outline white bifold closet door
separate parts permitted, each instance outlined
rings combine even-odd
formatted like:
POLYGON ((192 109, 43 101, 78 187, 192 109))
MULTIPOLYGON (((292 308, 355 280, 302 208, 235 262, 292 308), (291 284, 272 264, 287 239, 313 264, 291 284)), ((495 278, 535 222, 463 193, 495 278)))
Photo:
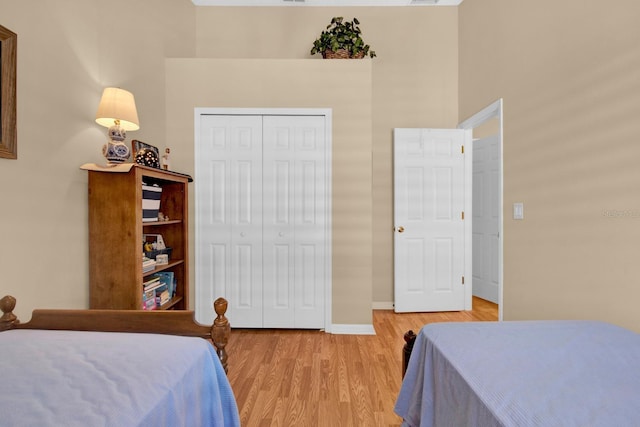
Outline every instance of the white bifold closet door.
POLYGON ((225 296, 229 301, 229 315, 234 327, 279 328, 324 328, 325 309, 326 213, 325 117, 319 116, 200 115, 200 133, 196 149, 196 318, 203 323, 215 316, 211 303, 217 296, 225 296))

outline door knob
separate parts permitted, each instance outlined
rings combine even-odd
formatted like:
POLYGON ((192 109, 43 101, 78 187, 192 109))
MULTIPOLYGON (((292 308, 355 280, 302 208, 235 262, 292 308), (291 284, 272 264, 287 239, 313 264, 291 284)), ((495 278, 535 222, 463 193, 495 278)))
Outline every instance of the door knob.
POLYGON ((405 227, 400 226, 399 228, 398 226, 398 231, 399 233, 403 233, 405 229, 403 228, 405 227))

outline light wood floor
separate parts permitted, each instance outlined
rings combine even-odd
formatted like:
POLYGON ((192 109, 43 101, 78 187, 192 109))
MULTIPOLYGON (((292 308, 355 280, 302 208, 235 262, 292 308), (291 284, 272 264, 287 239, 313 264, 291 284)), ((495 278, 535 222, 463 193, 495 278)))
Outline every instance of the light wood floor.
POLYGON ((399 426, 402 420, 392 412, 400 388, 403 333, 412 328, 417 333, 421 326, 428 323, 450 321, 497 321, 498 313, 497 305, 474 298, 473 311, 397 314, 390 310, 375 310, 372 321, 377 335, 335 335, 317 331, 283 330, 254 330, 234 329, 228 345, 229 357, 229 379, 237 400, 243 427, 264 426, 399 426))

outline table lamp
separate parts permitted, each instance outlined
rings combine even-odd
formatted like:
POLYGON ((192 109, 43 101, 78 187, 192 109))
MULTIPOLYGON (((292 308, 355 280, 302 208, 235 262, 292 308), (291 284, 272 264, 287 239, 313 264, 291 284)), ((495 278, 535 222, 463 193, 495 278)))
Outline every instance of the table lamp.
POLYGON ((95 121, 99 124, 108 128, 108 134, 109 140, 103 147, 102 151, 109 164, 117 164, 125 162, 129 157, 130 153, 130 149, 125 145, 126 131, 134 131, 139 129, 139 122, 133 94, 123 89, 110 87, 104 89, 97 113, 95 121))

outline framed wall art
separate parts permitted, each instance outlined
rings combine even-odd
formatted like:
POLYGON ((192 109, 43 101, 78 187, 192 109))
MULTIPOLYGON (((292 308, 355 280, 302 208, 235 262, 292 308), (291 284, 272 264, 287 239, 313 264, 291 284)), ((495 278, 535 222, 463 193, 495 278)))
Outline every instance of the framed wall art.
POLYGON ((16 101, 17 35, 0 24, 0 158, 17 159, 16 101))

